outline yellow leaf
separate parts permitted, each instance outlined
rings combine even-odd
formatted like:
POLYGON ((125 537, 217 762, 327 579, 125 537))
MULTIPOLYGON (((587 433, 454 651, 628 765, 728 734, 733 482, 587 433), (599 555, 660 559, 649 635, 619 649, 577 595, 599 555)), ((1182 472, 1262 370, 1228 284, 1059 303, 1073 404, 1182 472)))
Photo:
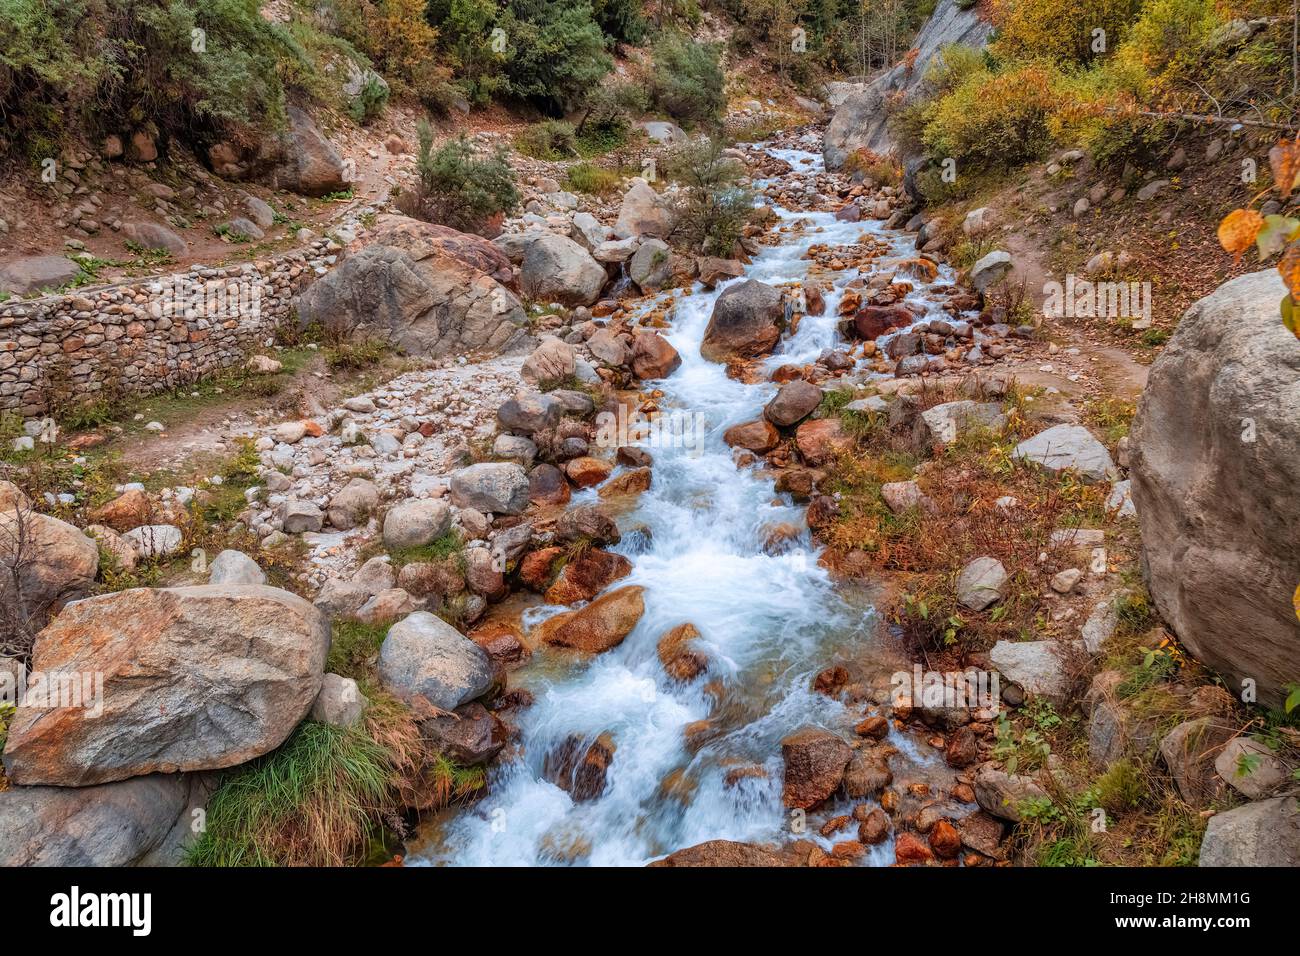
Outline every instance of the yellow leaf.
POLYGON ((1300 299, 1300 243, 1293 243, 1287 248, 1278 264, 1278 270, 1285 282, 1293 300, 1300 299))
POLYGON ((1264 219, 1258 212, 1251 210, 1239 209, 1232 212, 1225 217, 1218 227, 1218 238, 1223 248, 1239 260, 1245 250, 1255 244, 1256 237, 1264 225, 1264 219))
POLYGON ((1288 196, 1300 180, 1300 137, 1292 141, 1282 140, 1269 151, 1268 157, 1276 185, 1283 196, 1288 196))

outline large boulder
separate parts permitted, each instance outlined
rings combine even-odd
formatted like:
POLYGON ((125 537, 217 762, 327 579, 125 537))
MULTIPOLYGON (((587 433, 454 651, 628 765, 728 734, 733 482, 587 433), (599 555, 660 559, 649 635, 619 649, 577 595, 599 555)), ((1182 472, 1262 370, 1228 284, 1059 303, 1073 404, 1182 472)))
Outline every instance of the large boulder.
POLYGON ((13 787, 0 793, 0 866, 122 867, 136 864, 162 844, 187 806, 191 787, 190 778, 180 774, 153 774, 124 781, 85 787, 13 787))
POLYGON ((729 286, 717 299, 701 345, 701 355, 708 360, 722 363, 763 355, 772 351, 779 339, 785 315, 782 293, 776 288, 752 279, 729 286))
POLYGON ((95 675, 93 689, 81 685, 84 706, 67 706, 65 694, 34 700, 32 686, 13 717, 4 756, 5 772, 14 783, 84 786, 153 773, 227 768, 247 761, 279 746, 309 710, 320 689, 330 638, 329 622, 322 612, 294 594, 267 586, 206 585, 165 589, 132 589, 71 603, 37 638, 31 662, 33 672, 95 675))
POLYGON ((534 301, 542 303, 556 302, 566 306, 589 306, 596 302, 607 279, 605 269, 580 245, 568 237, 550 234, 538 238, 527 247, 521 266, 521 286, 525 294, 534 301))
POLYGON ((620 239, 648 236, 664 239, 672 232, 674 220, 671 204, 643 180, 638 178, 633 180, 632 184, 623 198, 619 215, 614 228, 615 236, 620 239))
POLYGON ((31 256, 11 260, 0 266, 0 291, 20 295, 25 295, 43 290, 57 290, 69 283, 82 272, 76 263, 62 256, 31 256))
POLYGON ((1300 625, 1293 602, 1300 575, 1300 344, 1283 325, 1277 308, 1287 290, 1276 272, 1269 270, 1231 280, 1187 310, 1170 341, 1153 366, 1132 428, 1132 497, 1138 511, 1148 586, 1161 616, 1196 657, 1228 678, 1232 689, 1248 677, 1256 681, 1261 702, 1277 707, 1285 696, 1284 685, 1295 680, 1300 649, 1300 625))
POLYGON ((332 145, 320 132, 308 114, 296 107, 289 106, 287 110, 289 125, 287 131, 279 138, 280 161, 274 170, 274 180, 277 187, 308 196, 321 196, 348 189, 348 178, 343 161, 332 145))
POLYGON ((845 99, 837 108, 825 133, 824 155, 827 168, 838 169, 851 153, 862 147, 877 153, 888 153, 893 146, 888 127, 889 117, 908 99, 922 92, 926 68, 946 45, 959 44, 980 48, 986 43, 994 26, 983 19, 978 11, 955 0, 939 0, 932 14, 911 43, 918 56, 904 58, 869 85, 845 99))
POLYGON ((378 663, 378 675, 384 687, 403 700, 412 701, 419 699, 440 710, 450 711, 484 694, 492 685, 491 661, 480 647, 437 616, 424 611, 416 611, 391 627, 381 646, 378 663))
POLYGON ((1206 828, 1199 855, 1199 866, 1250 866, 1293 867, 1300 866, 1300 804, 1295 793, 1255 802, 1212 816, 1206 828))
POLYGON ((394 216, 381 219, 371 245, 348 257, 341 265, 313 283, 295 300, 301 327, 315 323, 335 335, 371 336, 389 341, 409 354, 438 358, 468 353, 496 355, 524 344, 526 316, 518 297, 507 287, 513 276, 509 259, 487 240, 445 227, 394 216))
POLYGON ((0 599, 18 620, 11 622, 34 631, 44 626, 49 616, 68 601, 85 596, 92 590, 99 566, 99 551, 95 541, 71 525, 56 518, 21 507, 0 515, 0 599))
POLYGON ((801 380, 796 380, 784 384, 764 408, 764 417, 778 427, 787 427, 795 425, 813 412, 821 403, 823 396, 821 388, 811 383, 801 380))

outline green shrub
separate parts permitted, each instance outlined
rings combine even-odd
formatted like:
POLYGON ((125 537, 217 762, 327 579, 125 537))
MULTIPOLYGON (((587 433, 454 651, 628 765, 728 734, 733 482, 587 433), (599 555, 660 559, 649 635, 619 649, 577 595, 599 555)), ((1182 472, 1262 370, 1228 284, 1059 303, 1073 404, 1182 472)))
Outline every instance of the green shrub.
POLYGON ((328 346, 322 350, 324 361, 331 370, 340 371, 360 371, 380 363, 388 353, 389 347, 386 342, 375 338, 363 338, 356 340, 344 340, 328 346))
POLYGON ((596 22, 607 36, 615 40, 635 45, 640 43, 646 35, 647 24, 641 8, 641 0, 593 0, 593 15, 596 22))
POLYGON ((1185 77, 1199 75, 1204 69, 1209 37, 1222 21, 1215 8, 1214 0, 1148 0, 1117 52, 1121 62, 1141 68, 1157 87, 1166 86, 1185 77))
POLYGON ((654 46, 652 93, 655 105, 684 125, 713 124, 719 120, 726 105, 723 76, 719 63, 720 50, 716 45, 697 42, 673 35, 667 35, 654 46))
POLYGON ((446 142, 435 152, 432 148, 432 129, 423 121, 418 125, 419 153, 417 164, 420 180, 419 190, 405 211, 432 222, 441 223, 463 231, 481 230, 493 216, 510 213, 518 205, 519 195, 513 180, 513 174, 503 150, 487 156, 478 153, 464 136, 446 142))
POLYGON ((577 140, 573 125, 563 120, 548 119, 528 126, 515 136, 515 146, 520 152, 532 157, 552 162, 572 158, 578 155, 577 140))
POLYGON ((570 167, 567 174, 567 185, 572 191, 600 195, 607 194, 616 190, 621 182, 621 177, 616 171, 600 167, 590 163, 582 162, 570 167))
POLYGON ((589 0, 510 0, 497 22, 507 35, 509 50, 503 67, 510 91, 549 110, 560 111, 572 106, 612 68, 612 61, 605 51, 604 36, 594 20, 589 0))
POLYGON ((153 123, 161 133, 192 142, 216 135, 253 139, 253 131, 280 124, 284 116, 284 92, 280 74, 292 63, 305 69, 303 50, 284 29, 261 18, 258 0, 171 0, 167 4, 145 0, 67 0, 55 4, 42 0, 0 0, 0 113, 6 146, 18 141, 42 140, 38 148, 54 155, 47 131, 74 126, 66 117, 77 117, 92 131, 119 133, 153 123))
POLYGON ((1053 114, 1063 104, 1056 72, 1041 64, 1028 64, 997 73, 982 69, 969 73, 951 93, 935 101, 927 110, 923 141, 931 156, 956 159, 958 167, 1012 167, 1040 158, 1053 144, 1053 114))
POLYGON ((687 186, 679 199, 673 237, 706 254, 729 258, 754 212, 753 193, 734 184, 744 170, 739 164, 723 156, 721 140, 693 140, 674 149, 665 158, 665 173, 687 186))
POLYGON ((362 125, 367 125, 380 115, 388 101, 389 95, 389 87, 376 77, 371 75, 366 81, 358 95, 354 98, 349 108, 350 115, 354 121, 362 125))

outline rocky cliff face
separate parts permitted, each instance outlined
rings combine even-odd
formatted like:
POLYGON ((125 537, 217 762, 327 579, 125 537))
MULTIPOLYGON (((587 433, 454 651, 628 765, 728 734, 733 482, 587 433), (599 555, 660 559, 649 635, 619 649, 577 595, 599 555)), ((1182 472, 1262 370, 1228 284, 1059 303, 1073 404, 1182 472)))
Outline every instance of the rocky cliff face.
POLYGON ((1277 307, 1287 291, 1276 271, 1268 270, 1234 279, 1194 305, 1184 316, 1168 346, 1155 363, 1133 427, 1133 497, 1140 520, 1149 588, 1161 615, 1195 655, 1230 679, 1230 689, 1239 694, 1245 679, 1255 680, 1261 702, 1280 704, 1286 684, 1300 679, 1300 625, 1291 601, 1300 580, 1300 342, 1283 326, 1277 307))
POLYGON ((887 127, 888 115, 897 102, 911 97, 922 83, 928 64, 946 46, 959 43, 979 48, 986 43, 992 31, 992 25, 982 20, 974 9, 961 9, 957 0, 940 0, 933 14, 916 36, 912 47, 919 52, 912 66, 900 62, 877 78, 870 86, 846 99, 836 110, 825 135, 824 152, 826 165, 833 170, 841 167, 848 155, 862 147, 882 154, 893 148, 887 127))

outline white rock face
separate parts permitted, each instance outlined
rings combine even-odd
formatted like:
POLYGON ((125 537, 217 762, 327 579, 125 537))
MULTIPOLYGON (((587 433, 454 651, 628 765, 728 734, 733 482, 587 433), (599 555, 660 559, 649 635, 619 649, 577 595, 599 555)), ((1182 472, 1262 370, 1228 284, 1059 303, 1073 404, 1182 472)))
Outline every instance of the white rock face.
POLYGON ((216 585, 261 585, 266 583, 266 575, 255 561, 240 551, 229 549, 222 551, 212 562, 209 567, 209 583, 216 585))
POLYGON ((144 560, 151 560, 172 555, 178 552, 181 548, 183 536, 179 528, 164 524, 142 526, 127 532, 121 536, 132 544, 140 558, 144 560))

